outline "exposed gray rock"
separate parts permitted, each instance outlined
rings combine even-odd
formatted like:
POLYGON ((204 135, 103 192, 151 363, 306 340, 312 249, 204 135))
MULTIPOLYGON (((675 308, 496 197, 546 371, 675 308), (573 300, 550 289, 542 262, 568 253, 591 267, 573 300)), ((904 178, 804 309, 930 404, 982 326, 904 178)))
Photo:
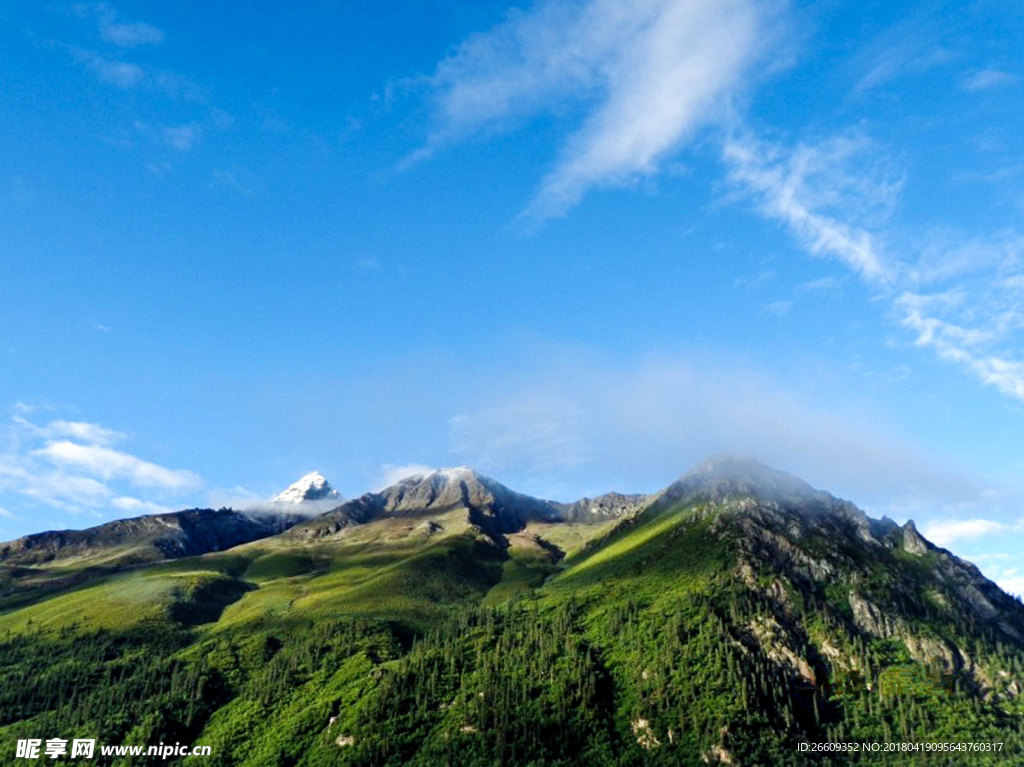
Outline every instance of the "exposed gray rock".
POLYGON ((568 522, 597 522, 628 517, 636 513, 650 504, 654 496, 634 494, 630 495, 612 492, 595 498, 585 498, 570 504, 553 503, 560 520, 568 522))
POLYGON ((917 556, 925 555, 929 549, 929 545, 919 533, 916 528, 913 521, 909 520, 902 528, 902 549, 908 553, 917 556))
POLYGON ((896 637, 905 631, 903 623, 898 617, 887 615, 879 606, 852 590, 849 594, 849 601, 852 612, 854 624, 864 632, 882 638, 896 637))

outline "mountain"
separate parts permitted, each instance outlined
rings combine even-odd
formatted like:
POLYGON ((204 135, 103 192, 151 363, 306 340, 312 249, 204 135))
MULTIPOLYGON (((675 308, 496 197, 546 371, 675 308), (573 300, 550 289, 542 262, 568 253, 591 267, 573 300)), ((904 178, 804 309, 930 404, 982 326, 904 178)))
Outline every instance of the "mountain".
POLYGON ((271 504, 297 505, 309 502, 339 502, 343 500, 340 493, 332 487, 323 475, 315 471, 305 475, 271 499, 271 504))
POLYGON ((315 537, 332 534, 352 524, 363 524, 377 519, 428 515, 462 509, 471 523, 496 536, 521 529, 530 520, 554 521, 558 513, 552 504, 512 491, 492 479, 480 475, 468 467, 456 467, 408 477, 383 490, 363 495, 295 528, 291 535, 315 537))
POLYGON ((115 570, 160 561, 225 550, 246 543, 278 534, 305 518, 335 505, 342 498, 317 471, 303 477, 276 496, 269 504, 240 511, 228 509, 192 509, 118 520, 82 530, 49 531, 30 535, 0 545, 0 609, 5 599, 20 604, 26 590, 77 585, 115 570))
POLYGON ((385 518, 423 516, 455 510, 464 510, 468 521, 497 540, 506 534, 520 532, 531 523, 588 522, 614 520, 627 516, 639 509, 646 496, 613 493, 568 504, 542 500, 516 492, 468 467, 462 466, 409 476, 380 491, 368 493, 296 527, 291 532, 292 536, 318 537, 337 533, 347 527, 385 518))
POLYGON ((271 535, 219 551, 146 565, 83 584, 0 604, 0 657, 9 683, 0 687, 0 738, 30 737, 36 731, 101 731, 109 742, 186 742, 212 745, 215 765, 478 765, 708 765, 1015 764, 1024 747, 1024 606, 982 576, 978 569, 924 539, 913 524, 871 519, 855 505, 750 459, 721 456, 705 462, 654 496, 612 495, 566 504, 531 498, 462 466, 410 477, 271 535), (843 751, 812 749, 812 743, 853 743, 843 751), (870 743, 909 744, 897 750, 871 750, 870 743), (948 750, 924 752, 927 742, 948 750))
POLYGON ((254 540, 278 534, 301 520, 291 509, 315 502, 331 506, 342 498, 319 472, 313 472, 304 476, 272 499, 270 507, 240 511, 225 509, 194 509, 148 515, 114 521, 82 530, 49 531, 30 535, 0 545, 0 567, 26 567, 46 565, 105 566, 123 566, 221 551, 254 540))
POLYGON ((4 566, 29 566, 65 564, 72 560, 77 564, 106 565, 136 564, 224 550, 255 539, 277 534, 293 523, 271 515, 251 515, 227 509, 191 509, 114 521, 82 530, 51 531, 29 535, 7 543, 0 543, 0 563, 4 566))

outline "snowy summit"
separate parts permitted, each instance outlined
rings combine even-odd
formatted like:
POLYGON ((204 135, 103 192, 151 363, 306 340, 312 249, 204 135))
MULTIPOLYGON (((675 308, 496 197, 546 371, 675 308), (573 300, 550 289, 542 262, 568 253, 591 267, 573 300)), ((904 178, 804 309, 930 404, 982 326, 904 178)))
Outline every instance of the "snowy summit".
POLYGON ((323 475, 315 471, 302 477, 283 491, 271 499, 271 503, 293 504, 299 504, 310 501, 342 501, 342 495, 332 487, 323 475))

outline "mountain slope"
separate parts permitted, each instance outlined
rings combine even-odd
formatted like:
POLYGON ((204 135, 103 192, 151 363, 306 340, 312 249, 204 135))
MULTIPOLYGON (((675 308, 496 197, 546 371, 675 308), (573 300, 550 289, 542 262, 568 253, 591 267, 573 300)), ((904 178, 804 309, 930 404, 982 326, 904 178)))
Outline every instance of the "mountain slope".
POLYGON ((83 530, 52 531, 31 535, 0 545, 0 562, 7 566, 63 565, 72 561, 76 564, 135 564, 162 559, 186 556, 227 549, 254 539, 275 534, 290 526, 291 521, 280 516, 268 515, 250 515, 230 510, 193 509, 119 520, 83 530))
POLYGON ((356 499, 282 533, 220 552, 152 565, 0 615, 0 661, 12 683, 0 691, 0 737, 11 739, 76 724, 118 742, 196 741, 214 746, 214 765, 369 765, 498 764, 606 765, 805 764, 1014 764, 1024 748, 1024 609, 968 564, 923 539, 913 526, 870 519, 852 504, 755 462, 718 457, 649 499, 609 498, 613 514, 568 514, 564 505, 528 498, 465 469, 435 472, 356 499), (800 752, 801 743, 986 743, 982 753, 800 752), (89 604, 117 610, 144 590, 149 610, 144 633, 84 623, 89 604), (83 681, 62 689, 60 668, 77 668, 83 681))

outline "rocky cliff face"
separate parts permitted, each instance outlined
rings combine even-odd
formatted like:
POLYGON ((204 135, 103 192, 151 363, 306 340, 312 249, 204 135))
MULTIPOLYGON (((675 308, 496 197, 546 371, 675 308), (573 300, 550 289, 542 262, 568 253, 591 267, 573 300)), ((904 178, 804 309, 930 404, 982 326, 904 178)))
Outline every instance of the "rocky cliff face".
POLYGON ((646 506, 653 500, 653 496, 634 494, 625 494, 613 492, 593 498, 585 498, 570 504, 554 503, 558 516, 561 521, 580 523, 600 522, 626 518, 638 512, 646 506))
POLYGON ((694 504, 693 519, 706 521, 710 534, 728 540, 736 553, 736 576, 770 605, 773 616, 749 627, 748 638, 799 676, 807 677, 808 663, 856 670, 864 661, 851 647, 851 641, 892 640, 904 648, 908 657, 945 675, 959 675, 973 682, 980 694, 993 698, 1018 696, 1019 683, 994 671, 997 661, 982 662, 972 649, 982 635, 988 648, 1024 645, 1024 607, 981 574, 975 566, 926 541, 911 521, 902 527, 891 521, 871 519, 855 506, 766 467, 719 460, 696 470, 666 490, 653 505, 694 504), (803 613, 811 603, 819 613, 818 628, 810 631, 803 613), (810 645, 822 648, 816 656, 801 649, 810 645))

